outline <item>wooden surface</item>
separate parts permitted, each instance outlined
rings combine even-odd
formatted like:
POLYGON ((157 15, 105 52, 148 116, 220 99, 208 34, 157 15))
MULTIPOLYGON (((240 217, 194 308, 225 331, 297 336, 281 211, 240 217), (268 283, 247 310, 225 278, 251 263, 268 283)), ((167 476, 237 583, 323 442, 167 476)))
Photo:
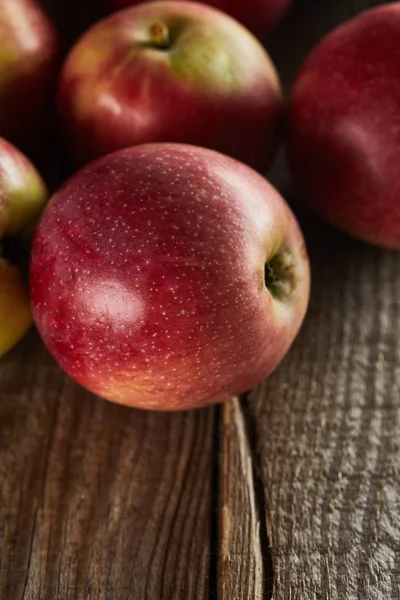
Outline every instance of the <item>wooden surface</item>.
MULTIPOLYGON (((159 600, 260 600, 399 600, 400 594, 400 255, 368 247, 342 235, 304 211, 291 187, 282 156, 270 176, 297 210, 309 247, 313 271, 313 287, 309 313, 300 336, 276 373, 244 399, 236 399, 220 408, 184 414, 149 414, 109 404, 83 391, 60 372, 33 332, 0 362, 0 600, 159 600)), ((295 9, 267 44, 287 87, 308 49, 327 31, 352 14, 376 2, 360 0, 295 0, 295 9)), ((46 0, 69 42, 91 19, 90 6, 81 20, 78 0, 66 2, 46 0)), ((52 187, 65 171, 62 159, 53 159, 50 171, 52 187)))

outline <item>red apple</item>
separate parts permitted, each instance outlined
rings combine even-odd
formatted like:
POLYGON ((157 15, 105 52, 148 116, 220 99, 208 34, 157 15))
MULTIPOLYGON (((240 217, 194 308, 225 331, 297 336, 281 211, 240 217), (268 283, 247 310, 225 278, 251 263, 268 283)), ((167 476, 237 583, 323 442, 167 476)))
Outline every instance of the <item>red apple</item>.
POLYGON ((366 241, 387 247, 400 248, 400 14, 400 2, 366 11, 340 27, 323 40, 311 54, 300 71, 292 93, 288 130, 288 153, 293 173, 307 201, 326 218, 347 232, 366 241))
POLYGON ((212 148, 233 156, 262 171, 267 170, 277 145, 282 99, 278 77, 270 59, 258 41, 238 23, 223 13, 202 4, 176 1, 160 1, 142 4, 115 14, 91 28, 71 51, 63 70, 59 92, 60 110, 65 132, 77 161, 83 163, 115 150, 147 142, 162 141, 182 142, 212 148))
POLYGON ((58 58, 58 40, 56 32, 40 5, 32 0, 0 0, 0 135, 8 139, 22 148, 31 150, 42 138, 55 87, 55 81, 58 58))
POLYGON ((33 245, 31 268, 31 296, 35 321, 45 343, 63 369, 83 386, 109 400, 142 408, 176 410, 204 406, 248 390, 273 370, 291 345, 305 314, 309 291, 309 266, 303 238, 293 214, 278 193, 265 179, 243 164, 210 150, 176 144, 150 144, 120 151, 102 158, 81 170, 53 197, 39 224, 33 245))
POLYGON ((21 250, 26 251, 27 236, 28 230, 32 223, 39 215, 47 199, 47 194, 45 186, 40 176, 29 160, 15 148, 0 137, 0 239, 3 243, 0 247, 0 356, 9 350, 26 332, 32 324, 32 320, 28 295, 16 264, 11 259, 16 259, 21 250))
MULTIPOLYGON (((259 37, 262 37, 270 31, 281 19, 285 14, 293 0, 207 0, 206 3, 231 15, 259 37)), ((111 8, 120 9, 139 4, 142 0, 104 0, 111 8)))

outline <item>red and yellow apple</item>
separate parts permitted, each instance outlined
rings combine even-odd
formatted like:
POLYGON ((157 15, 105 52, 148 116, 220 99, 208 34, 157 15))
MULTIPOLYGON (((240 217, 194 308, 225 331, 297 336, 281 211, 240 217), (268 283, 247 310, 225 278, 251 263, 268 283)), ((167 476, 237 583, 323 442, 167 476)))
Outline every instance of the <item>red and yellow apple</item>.
POLYGON ((293 88, 288 125, 288 153, 292 170, 306 201, 331 222, 350 234, 377 245, 400 248, 400 2, 395 2, 363 12, 327 36, 314 50, 301 69, 293 88))
POLYGON ((58 37, 51 23, 39 4, 32 0, 0 0, 0 135, 14 143, 21 148, 30 150, 40 143, 55 90, 58 55, 58 37))
POLYGON ((40 176, 28 159, 9 143, 0 138, 0 238, 1 242, 0 251, 0 356, 9 350, 26 332, 32 323, 28 292, 23 283, 19 269, 9 258, 15 258, 18 253, 18 248, 26 248, 28 230, 43 208, 47 198, 46 188, 40 176))
POLYGON ((279 134, 282 99, 279 81, 271 60, 259 42, 242 26, 224 13, 202 4, 176 1, 157 1, 144 3, 113 15, 92 27, 75 45, 65 63, 59 89, 59 102, 61 118, 66 137, 78 162, 84 163, 115 150, 150 142, 181 142, 212 148, 233 156, 261 171, 266 171, 276 149, 279 134))
POLYGON ((210 150, 177 144, 149 144, 119 151, 97 160, 73 176, 55 195, 45 210, 37 229, 33 244, 30 276, 33 313, 39 332, 50 351, 65 371, 83 386, 109 400, 146 409, 173 410, 205 406, 248 390, 272 371, 288 350, 303 320, 309 297, 309 265, 304 241, 294 216, 278 192, 259 174, 235 160, 210 150))
MULTIPOLYGON (((263 37, 275 27, 285 14, 293 0, 205 0, 206 3, 216 8, 229 14, 240 22, 259 37, 263 37)), ((121 9, 138 4, 144 0, 105 0, 106 5, 114 9, 121 9)))

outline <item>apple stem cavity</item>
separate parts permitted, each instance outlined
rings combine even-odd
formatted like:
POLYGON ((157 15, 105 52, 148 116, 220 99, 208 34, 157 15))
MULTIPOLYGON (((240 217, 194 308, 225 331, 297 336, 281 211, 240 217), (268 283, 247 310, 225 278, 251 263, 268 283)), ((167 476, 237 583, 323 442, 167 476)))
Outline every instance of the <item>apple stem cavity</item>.
POLYGON ((290 298, 295 288, 296 281, 295 274, 295 265, 292 253, 287 249, 281 249, 269 260, 264 264, 264 284, 274 298, 281 300, 286 300, 290 298))
POLYGON ((169 50, 171 41, 170 38, 170 33, 168 28, 166 24, 160 21, 153 23, 150 29, 150 33, 151 41, 153 45, 156 49, 163 50, 169 50))

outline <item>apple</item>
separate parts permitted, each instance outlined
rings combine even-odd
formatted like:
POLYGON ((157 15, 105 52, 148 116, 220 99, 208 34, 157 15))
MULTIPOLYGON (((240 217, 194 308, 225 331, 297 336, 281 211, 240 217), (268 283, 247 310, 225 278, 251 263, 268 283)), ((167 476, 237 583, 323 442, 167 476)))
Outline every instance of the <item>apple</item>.
POLYGON ((66 61, 62 73, 59 91, 60 114, 65 134, 77 162, 81 164, 116 150, 147 142, 180 142, 212 148, 233 156, 261 171, 267 170, 277 146, 282 108, 282 97, 277 74, 269 57, 257 40, 237 22, 221 12, 202 4, 178 1, 160 1, 145 3, 115 14, 93 26, 76 44, 66 61))
POLYGON ((9 258, 17 259, 18 254, 27 252, 27 242, 32 224, 38 217, 47 199, 47 191, 41 177, 28 159, 9 143, 0 138, 0 238, 2 242, 0 249, 0 356, 9 350, 26 332, 32 323, 28 292, 24 285, 19 269, 9 258))
POLYGON ((287 132, 288 154, 293 174, 306 200, 322 215, 343 230, 365 241, 382 246, 400 248, 400 182, 399 169, 400 147, 400 3, 396 2, 363 12, 328 35, 313 51, 301 68, 292 91, 287 132))
MULTIPOLYGON (((292 2, 291 0, 246 0, 246 3, 242 0, 207 0, 206 3, 229 14, 243 24, 257 36, 262 37, 272 30, 282 18, 290 6, 292 2)), ((121 9, 138 4, 143 0, 105 0, 107 5, 114 9, 121 9)))
POLYGON ((31 0, 0 0, 0 135, 22 148, 30 151, 42 140, 56 85, 56 79, 59 51, 58 38, 53 26, 39 4, 31 0))
POLYGON ((291 345, 305 314, 309 293, 309 265, 303 237, 292 213, 280 195, 264 178, 242 163, 211 150, 185 145, 164 143, 144 145, 122 150, 97 160, 74 175, 54 196, 40 220, 33 243, 30 277, 34 319, 45 344, 64 370, 81 385, 106 399, 131 406, 157 410, 174 410, 198 407, 221 401, 250 389, 273 370, 291 345))

